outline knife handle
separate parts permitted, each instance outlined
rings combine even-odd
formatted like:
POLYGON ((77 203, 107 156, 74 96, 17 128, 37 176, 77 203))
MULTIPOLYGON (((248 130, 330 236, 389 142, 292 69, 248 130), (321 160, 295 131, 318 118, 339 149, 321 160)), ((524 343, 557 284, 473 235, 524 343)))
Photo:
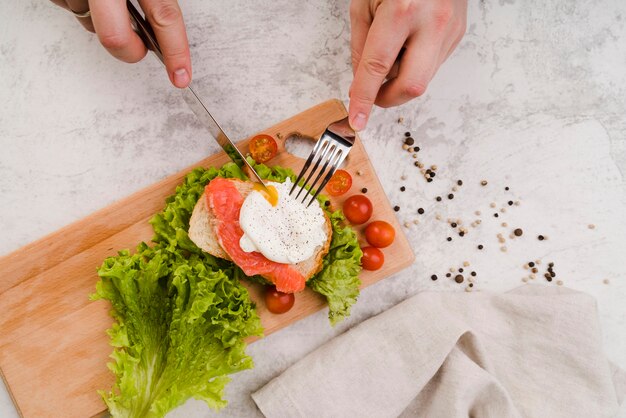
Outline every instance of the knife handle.
POLYGON ((164 64, 162 53, 154 32, 150 24, 141 14, 131 2, 130 0, 127 0, 127 6, 129 13, 133 30, 135 31, 142 40, 148 49, 152 51, 159 59, 164 64))

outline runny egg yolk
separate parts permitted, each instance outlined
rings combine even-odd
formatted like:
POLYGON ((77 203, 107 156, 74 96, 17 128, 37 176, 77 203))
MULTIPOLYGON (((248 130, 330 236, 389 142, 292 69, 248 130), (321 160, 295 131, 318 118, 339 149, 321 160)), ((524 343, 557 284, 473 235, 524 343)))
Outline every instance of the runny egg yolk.
POLYGON ((276 188, 272 185, 268 185, 264 186, 258 183, 254 183, 253 189, 260 192, 265 199, 274 207, 278 204, 278 192, 276 188))

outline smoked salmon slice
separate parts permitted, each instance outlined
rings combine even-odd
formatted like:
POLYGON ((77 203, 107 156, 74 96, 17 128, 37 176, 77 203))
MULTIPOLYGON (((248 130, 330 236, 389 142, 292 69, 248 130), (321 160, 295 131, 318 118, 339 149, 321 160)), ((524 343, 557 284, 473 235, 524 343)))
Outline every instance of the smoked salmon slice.
POLYGON ((209 182, 205 189, 205 193, 207 206, 212 210, 217 221, 214 227, 219 243, 235 264, 239 266, 247 276, 261 275, 274 283, 278 291, 289 293, 297 292, 304 289, 306 280, 301 273, 289 265, 275 262, 268 259, 259 252, 246 252, 242 250, 239 243, 243 233, 239 223, 239 217, 244 198, 235 185, 232 180, 218 177, 209 182))

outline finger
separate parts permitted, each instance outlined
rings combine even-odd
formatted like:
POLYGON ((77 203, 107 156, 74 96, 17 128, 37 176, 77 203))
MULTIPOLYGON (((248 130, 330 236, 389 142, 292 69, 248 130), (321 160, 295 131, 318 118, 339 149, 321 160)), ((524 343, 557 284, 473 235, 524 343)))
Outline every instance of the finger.
POLYGON ((107 1, 97 0, 90 0, 89 3, 93 22, 96 32, 101 43, 111 55, 125 62, 133 63, 141 60, 146 55, 146 48, 139 36, 132 29, 128 12, 125 0, 111 0, 107 1))
POLYGON ((363 0, 352 0, 350 7, 351 37, 351 58, 352 62, 353 76, 355 75, 362 55, 363 48, 365 44, 368 32, 372 22, 372 17, 368 7, 363 7, 363 0))
POLYGON ((363 129, 367 123, 368 118, 380 87, 390 71, 398 54, 402 47, 408 35, 407 29, 401 29, 409 25, 400 25, 399 19, 403 19, 394 9, 396 3, 384 2, 378 9, 376 15, 368 33, 362 55, 352 84, 349 108, 349 120, 352 127, 357 131, 363 129))
MULTIPOLYGON (((67 6, 70 11, 80 14, 89 11, 89 5, 87 0, 66 0, 67 6)), ((91 32, 95 32, 94 26, 92 20, 90 16, 80 17, 76 16, 77 19, 82 26, 87 30, 91 32)))
POLYGON ((397 106, 423 94, 432 78, 439 65, 439 58, 441 47, 441 39, 430 33, 422 32, 414 35, 409 39, 406 51, 401 62, 398 76, 394 79, 389 81, 382 86, 376 99, 376 104, 383 107, 397 106))
POLYGON ((189 48, 185 27, 181 11, 176 0, 141 0, 140 3, 145 12, 146 16, 154 31, 159 43, 169 77, 171 81, 176 87, 183 88, 187 86, 191 80, 191 64, 189 48))

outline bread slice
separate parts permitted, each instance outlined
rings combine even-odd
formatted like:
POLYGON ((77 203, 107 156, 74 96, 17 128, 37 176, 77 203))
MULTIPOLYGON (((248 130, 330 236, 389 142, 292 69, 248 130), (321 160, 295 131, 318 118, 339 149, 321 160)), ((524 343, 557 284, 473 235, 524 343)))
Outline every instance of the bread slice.
MULTIPOLYGON (((215 232, 215 226, 218 222, 212 210, 207 205, 205 193, 203 193, 194 207, 190 221, 190 227, 188 234, 191 240, 200 248, 204 251, 220 258, 231 260, 231 259, 219 243, 218 238, 215 232)), ((330 219, 324 211, 325 221, 325 229, 327 238, 325 243, 317 249, 315 253, 308 259, 292 265, 297 270, 308 280, 315 274, 320 271, 323 265, 323 257, 328 253, 332 236, 332 225, 330 219)), ((236 179, 231 179, 235 186, 244 198, 253 190, 253 183, 248 181, 243 181, 236 179)))

